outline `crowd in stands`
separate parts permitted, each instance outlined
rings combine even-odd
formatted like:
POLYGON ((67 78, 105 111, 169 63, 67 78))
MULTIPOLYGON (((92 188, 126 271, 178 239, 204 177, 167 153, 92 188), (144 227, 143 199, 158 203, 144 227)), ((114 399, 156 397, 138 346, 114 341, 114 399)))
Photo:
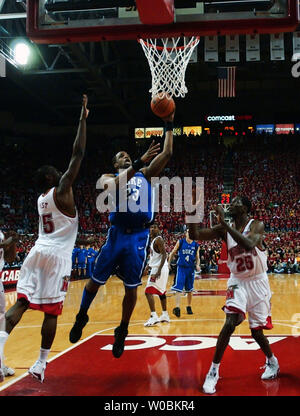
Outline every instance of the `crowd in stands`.
POLYGON ((300 173, 299 160, 299 154, 292 148, 288 149, 280 145, 276 147, 276 142, 270 146, 263 146, 263 151, 258 151, 257 147, 252 149, 247 146, 246 148, 240 147, 235 149, 233 155, 233 163, 235 171, 234 195, 239 193, 251 196, 252 208, 253 217, 264 222, 266 231, 295 231, 299 230, 300 207, 299 203, 300 199, 300 194, 299 177, 300 173))
MULTIPOLYGON (((227 145, 222 136, 199 136, 195 137, 179 136, 174 137, 174 155, 161 176, 174 177, 204 177, 205 202, 203 226, 209 226, 209 212, 218 202, 223 189, 223 170, 225 158, 230 161, 233 168, 233 196, 240 194, 246 195, 252 201, 252 217, 263 221, 265 225, 265 239, 269 253, 269 271, 275 273, 291 273, 300 272, 299 263, 300 248, 299 244, 300 190, 299 135, 265 135, 249 134, 245 136, 238 136, 227 145)), ((15 138, 10 141, 3 142, 0 160, 4 180, 0 188, 0 229, 4 231, 13 229, 19 233, 18 258, 16 265, 21 265, 25 257, 36 240, 38 231, 38 221, 36 204, 37 196, 33 181, 34 173, 42 164, 51 164, 63 171, 70 157, 73 139, 64 140, 54 139, 45 154, 45 143, 37 138, 20 142, 15 138)), ((95 250, 99 250, 104 243, 109 225, 108 213, 99 213, 96 207, 96 199, 100 192, 96 188, 97 181, 102 173, 112 172, 112 156, 121 149, 127 150, 133 159, 147 150, 152 138, 137 143, 131 138, 119 137, 114 140, 105 136, 101 141, 97 140, 88 141, 86 155, 74 190, 79 216, 79 237, 96 236, 95 250)), ((171 252, 178 239, 182 237, 185 230, 185 213, 174 211, 174 198, 176 194, 171 190, 171 212, 163 212, 162 203, 156 218, 166 244, 167 251, 171 252)), ((201 273, 217 273, 221 247, 221 241, 201 242, 201 273)))

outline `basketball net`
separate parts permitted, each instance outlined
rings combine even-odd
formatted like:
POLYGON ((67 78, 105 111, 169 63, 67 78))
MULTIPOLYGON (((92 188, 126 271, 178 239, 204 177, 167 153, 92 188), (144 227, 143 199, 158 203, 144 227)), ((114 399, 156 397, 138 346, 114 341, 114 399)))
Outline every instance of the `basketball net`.
POLYGON ((181 38, 149 39, 139 39, 139 41, 147 58, 150 67, 152 78, 152 88, 148 91, 152 94, 152 98, 157 95, 162 99, 165 95, 169 98, 174 97, 184 97, 188 90, 185 84, 185 72, 193 51, 198 44, 200 39, 201 38, 195 36, 190 38, 185 37, 181 38), (179 46, 181 40, 183 44, 179 46))

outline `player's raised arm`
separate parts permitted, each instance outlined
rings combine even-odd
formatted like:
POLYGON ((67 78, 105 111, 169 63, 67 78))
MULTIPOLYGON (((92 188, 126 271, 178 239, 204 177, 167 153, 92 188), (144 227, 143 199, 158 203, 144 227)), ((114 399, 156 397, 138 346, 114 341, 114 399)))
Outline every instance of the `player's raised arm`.
POLYGON ((224 228, 240 246, 249 251, 261 243, 264 231, 264 224, 260 221, 253 221, 250 227, 250 231, 247 236, 245 236, 235 228, 232 227, 224 221, 224 212, 222 208, 218 206, 216 209, 218 221, 219 221, 220 225, 224 227, 224 228))
MULTIPOLYGON (((137 171, 142 170, 143 166, 157 155, 160 149, 160 143, 156 144, 153 140, 151 144, 145 153, 126 168, 121 170, 119 175, 117 176, 113 174, 103 174, 100 179, 99 184, 99 189, 106 189, 112 186, 119 188, 120 183, 124 183, 125 186, 129 180, 134 176, 137 171)), ((119 152, 117 156, 120 160, 123 157, 122 153, 125 153, 124 157, 128 156, 128 164, 130 161, 130 159, 126 152, 119 152)))
MULTIPOLYGON (((199 224, 195 222, 190 223, 186 222, 186 224, 189 230, 189 235, 192 240, 207 241, 223 238, 221 239, 225 240, 226 234, 224 228, 220 223, 215 226, 210 228, 200 228, 199 224)), ((197 190, 193 189, 192 194, 192 202, 195 207, 194 212, 190 213, 189 216, 195 215, 197 211, 197 207, 200 203, 200 199, 196 199, 196 191, 197 190)))
POLYGON ((145 177, 149 180, 153 177, 155 177, 159 175, 172 157, 173 149, 173 130, 174 112, 167 118, 163 120, 166 122, 166 134, 164 142, 164 146, 162 152, 157 155, 152 161, 149 166, 144 168, 142 171, 145 177))
POLYGON ((189 234, 191 239, 195 240, 204 241, 208 241, 216 239, 224 238, 224 232, 223 228, 221 225, 217 225, 211 228, 200 228, 198 224, 194 223, 188 223, 187 225, 189 229, 189 234))
POLYGON ((73 150, 70 162, 68 168, 61 178, 57 190, 57 196, 60 196, 65 193, 69 192, 76 178, 78 173, 85 153, 86 143, 86 120, 90 111, 87 108, 88 99, 86 95, 83 95, 82 106, 78 129, 76 137, 73 146, 73 150))

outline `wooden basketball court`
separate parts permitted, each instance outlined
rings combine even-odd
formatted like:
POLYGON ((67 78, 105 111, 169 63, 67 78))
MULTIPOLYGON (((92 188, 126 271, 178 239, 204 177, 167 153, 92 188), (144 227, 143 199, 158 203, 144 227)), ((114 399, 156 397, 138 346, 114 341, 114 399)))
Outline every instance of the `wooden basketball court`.
MULTIPOLYGON (((21 321, 11 334, 5 346, 6 365, 15 369, 15 376, 5 378, 4 382, 0 384, 0 395, 10 396, 19 395, 96 395, 100 396, 120 394, 136 396, 167 395, 202 395, 201 386, 212 359, 216 339, 224 320, 224 313, 221 309, 224 304, 227 279, 216 276, 195 279, 195 290, 192 303, 193 315, 186 314, 186 296, 182 297, 180 319, 174 316, 171 311, 175 305, 175 296, 168 291, 168 311, 171 319, 171 323, 161 323, 149 328, 143 326, 150 315, 144 292, 147 277, 143 277, 143 284, 138 290, 138 302, 131 321, 128 338, 123 356, 118 360, 111 355, 111 348, 113 329, 119 324, 121 315, 121 305, 124 291, 122 282, 116 277, 111 277, 106 286, 101 288, 90 309, 89 322, 84 330, 82 339, 76 344, 69 343, 69 333, 79 307, 85 280, 71 282, 65 302, 63 313, 58 320, 57 334, 50 353, 43 385, 26 374, 28 369, 38 357, 40 345, 40 332, 43 314, 37 311, 28 310, 21 321), (125 390, 120 389, 120 375, 131 377, 130 373, 134 368, 135 376, 143 375, 143 379, 146 383, 145 388, 141 388, 133 382, 126 386, 125 390), (84 389, 85 380, 101 361, 101 369, 94 376, 98 381, 98 391, 84 389), (57 372, 63 368, 73 386, 73 393, 60 384, 57 372), (162 383, 165 370, 168 375, 174 367, 172 363, 175 356, 185 364, 176 364, 177 372, 162 383), (109 379, 110 393, 99 385, 104 373, 109 379), (174 387, 174 379, 184 380, 184 387, 174 387), (160 374, 159 381, 153 382, 153 372, 160 374), (84 363, 83 373, 79 375, 78 363, 84 363), (74 356, 69 366, 65 363, 68 356, 74 356), (30 384, 30 389, 24 385, 25 380, 30 384), (137 364, 138 354, 142 354, 141 359, 137 364), (114 390, 119 387, 119 394, 114 390), (54 370, 55 363, 59 363, 54 370)), ((216 395, 300 395, 300 362, 298 353, 300 344, 300 274, 276 275, 270 274, 269 278, 272 292, 272 318, 274 329, 266 332, 281 366, 281 373, 277 381, 270 381, 265 388, 260 379, 260 366, 264 365, 264 357, 251 338, 247 320, 237 328, 232 341, 225 353, 220 369, 222 380, 216 395), (227 389, 228 385, 234 385, 236 390, 230 393, 227 389), (251 391, 251 379, 255 385, 251 391), (244 369, 236 367, 238 358, 238 365, 244 369)), ((7 310, 16 300, 16 291, 6 292, 7 310)), ((161 310, 158 296, 156 302, 158 315, 161 310)), ((168 288, 170 288, 174 278, 170 275, 168 288)))

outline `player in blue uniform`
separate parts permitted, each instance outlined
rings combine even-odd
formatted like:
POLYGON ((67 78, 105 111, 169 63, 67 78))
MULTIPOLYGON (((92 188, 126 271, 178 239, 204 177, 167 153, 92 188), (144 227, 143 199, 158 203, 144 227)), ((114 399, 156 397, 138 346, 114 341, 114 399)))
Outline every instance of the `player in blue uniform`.
POLYGON ((76 320, 69 336, 70 342, 74 343, 78 341, 82 334, 82 330, 88 321, 88 310, 100 286, 105 284, 111 275, 116 274, 123 280, 125 291, 122 307, 122 316, 120 324, 114 331, 115 339, 112 350, 114 357, 119 358, 123 353, 125 339, 128 333, 128 325, 137 300, 137 288, 141 283, 141 279, 146 262, 149 239, 149 226, 154 219, 153 200, 153 190, 150 184, 151 178, 158 177, 170 159, 173 151, 173 125, 174 113, 165 119, 166 133, 163 150, 158 155, 159 147, 152 142, 147 152, 143 156, 132 163, 131 159, 127 152, 123 151, 116 154, 113 159, 113 165, 118 174, 105 174, 100 177, 100 184, 102 189, 113 194, 117 188, 117 194, 114 200, 115 209, 111 210, 110 217, 111 226, 105 243, 102 247, 96 261, 92 278, 88 280, 84 289, 79 312, 76 316, 76 320), (138 204, 143 202, 143 209, 135 211, 138 204), (119 198, 124 192, 128 199, 119 198), (148 167, 144 165, 152 160, 148 167), (125 186, 121 186, 125 182, 125 186))
POLYGON ((85 278, 86 273, 87 257, 88 253, 86 249, 83 245, 81 245, 79 250, 78 251, 78 256, 77 254, 78 260, 78 272, 80 269, 80 278, 85 278))
POLYGON ((97 252, 93 247, 88 245, 86 249, 87 249, 87 262, 86 277, 92 277, 92 274, 94 269, 95 259, 98 254, 98 250, 97 252))
POLYGON ((199 252, 200 246, 194 241, 190 239, 188 230, 187 229, 185 237, 179 240, 170 254, 168 262, 169 264, 169 268, 171 268, 171 262, 174 256, 178 253, 177 268, 176 277, 172 290, 176 291, 176 306, 173 310, 173 313, 178 317, 180 317, 180 307, 181 295, 183 291, 187 292, 187 314, 193 314, 191 307, 193 286, 194 285, 195 271, 195 261, 196 263, 196 270, 200 272, 200 261, 199 252))

